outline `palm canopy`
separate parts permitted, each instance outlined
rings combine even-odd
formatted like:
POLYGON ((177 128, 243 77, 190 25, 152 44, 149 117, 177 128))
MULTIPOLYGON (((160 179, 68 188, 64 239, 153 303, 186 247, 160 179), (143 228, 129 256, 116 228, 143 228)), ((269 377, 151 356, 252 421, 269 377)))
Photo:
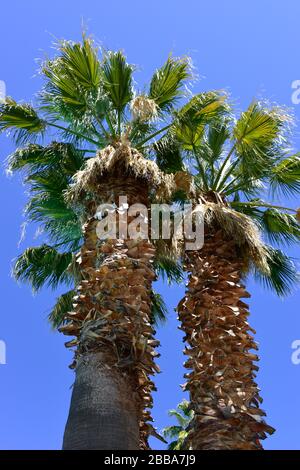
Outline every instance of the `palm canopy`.
MULTIPOLYGON (((185 169, 192 175, 194 186, 191 193, 197 196, 196 200, 201 203, 207 220, 216 220, 230 237, 234 239, 244 247, 244 253, 248 258, 248 266, 253 268, 257 278, 280 295, 286 294, 299 279, 293 261, 279 249, 279 245, 285 245, 300 241, 299 211, 288 207, 283 207, 276 202, 280 196, 296 196, 300 189, 300 157, 298 153, 289 155, 289 134, 292 121, 287 111, 277 106, 271 106, 264 102, 254 101, 236 120, 230 106, 216 107, 212 105, 203 108, 203 115, 199 114, 199 106, 196 113, 198 117, 191 116, 179 130, 170 129, 167 136, 162 138, 155 148, 159 165, 167 172, 173 172, 185 169), (172 145, 164 146, 163 141, 168 139, 172 141, 172 145), (212 118, 207 121, 210 113, 212 118)), ((194 98, 203 103, 209 101, 211 93, 203 93, 194 98)), ((190 113, 189 105, 182 109, 190 113)))
MULTIPOLYGON (((43 87, 37 97, 36 106, 26 103, 18 103, 10 97, 0 104, 0 131, 9 132, 19 147, 8 157, 8 168, 10 172, 22 171, 29 190, 29 201, 25 209, 27 220, 39 224, 47 242, 38 247, 29 248, 16 259, 14 273, 17 279, 30 282, 35 291, 46 285, 56 288, 60 282, 70 284, 72 289, 59 298, 50 315, 53 325, 58 326, 71 306, 78 274, 75 269, 75 255, 82 243, 82 214, 67 205, 64 195, 70 186, 77 171, 81 169, 92 154, 100 148, 120 142, 126 142, 138 149, 147 158, 153 158, 153 149, 157 136, 165 135, 167 130, 181 126, 180 115, 175 109, 184 97, 184 86, 191 76, 189 60, 169 57, 163 66, 155 71, 146 92, 139 94, 133 85, 134 67, 128 63, 122 52, 104 51, 102 55, 91 39, 84 36, 82 42, 60 41, 56 58, 45 61, 40 68, 44 82, 43 87), (51 141, 51 130, 54 130, 59 142, 51 141)), ((169 278, 178 280, 181 276, 181 270, 172 259, 162 256, 157 262, 157 271, 166 273, 169 278)), ((165 308, 161 297, 152 292, 153 312, 158 318, 165 316, 165 308)), ((219 96, 215 95, 214 100, 219 102, 219 96)))

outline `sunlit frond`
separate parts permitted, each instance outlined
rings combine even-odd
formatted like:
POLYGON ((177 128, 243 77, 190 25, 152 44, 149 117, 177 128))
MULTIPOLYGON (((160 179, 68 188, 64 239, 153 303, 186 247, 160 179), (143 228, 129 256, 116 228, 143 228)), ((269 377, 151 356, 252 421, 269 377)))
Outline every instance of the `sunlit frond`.
POLYGON ((58 52, 58 56, 52 60, 47 60, 42 67, 42 72, 46 79, 45 86, 40 96, 43 105, 43 109, 62 117, 73 124, 79 125, 80 121, 84 122, 86 128, 91 128, 93 113, 97 99, 101 82, 101 68, 96 49, 91 39, 84 37, 82 43, 75 43, 71 41, 63 41, 59 43, 58 52))
POLYGON ((37 113, 31 105, 23 103, 18 103, 9 97, 4 102, 0 103, 0 132, 7 130, 12 132, 12 134, 17 143, 23 143, 31 139, 33 139, 44 132, 46 125, 44 120, 39 117, 37 113))
POLYGON ((233 130, 233 136, 235 140, 235 149, 239 163, 236 170, 246 176, 259 177, 267 175, 270 168, 275 163, 282 153, 286 138, 286 131, 291 119, 285 110, 278 107, 267 107, 264 103, 258 102, 253 102, 246 111, 242 113, 233 130))
POLYGON ((229 108, 226 102, 226 94, 219 92, 205 92, 195 96, 185 105, 181 109, 177 114, 178 121, 175 125, 175 131, 177 139, 178 139, 186 150, 194 150, 194 148, 200 146, 203 141, 205 126, 217 118, 229 112, 229 108))
POLYGON ((189 60, 185 58, 180 59, 169 57, 163 66, 156 71, 153 76, 150 83, 149 97, 154 100, 158 107, 162 110, 168 110, 176 104, 177 100, 181 97, 183 93, 182 89, 185 81, 191 77, 190 64, 189 60))
POLYGON ((131 100, 133 95, 132 82, 132 78, 133 66, 127 63, 125 56, 121 51, 116 52, 108 51, 105 56, 102 66, 103 80, 103 85, 104 89, 110 98, 115 108, 119 113, 123 111, 125 107, 131 100))

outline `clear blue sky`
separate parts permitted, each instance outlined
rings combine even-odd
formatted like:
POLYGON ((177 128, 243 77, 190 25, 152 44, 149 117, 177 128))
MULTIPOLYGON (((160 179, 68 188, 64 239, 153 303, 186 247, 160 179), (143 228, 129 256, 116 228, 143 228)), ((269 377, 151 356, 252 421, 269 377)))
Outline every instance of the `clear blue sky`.
MULTIPOLYGON (((252 0, 244 3, 239 0, 153 0, 149 2, 134 0, 121 1, 85 0, 52 0, 47 2, 9 0, 0 4, 0 80, 6 81, 7 93, 17 99, 30 100, 40 85, 35 59, 52 53, 51 42, 54 38, 80 39, 82 20, 88 26, 88 30, 108 48, 123 48, 130 62, 140 65, 136 78, 139 84, 144 84, 154 69, 162 63, 171 51, 176 55, 191 55, 201 78, 193 91, 224 88, 230 91, 239 109, 246 107, 253 97, 262 96, 294 108, 295 115, 300 117, 300 107, 291 103, 291 82, 300 78, 299 35, 300 4, 298 0, 252 0)), ((64 338, 50 330, 46 319, 47 313, 56 295, 46 290, 34 298, 27 286, 17 286, 10 276, 11 259, 32 243, 36 244, 33 227, 27 227, 26 237, 18 249, 23 206, 26 199, 20 178, 7 179, 2 168, 0 176, 1 206, 1 246, 0 281, 1 297, 0 338, 7 344, 7 364, 0 367, 0 449, 60 449, 74 375, 67 367, 72 356, 64 347, 64 338)), ((269 422, 278 431, 264 443, 266 449, 300 449, 299 423, 300 419, 299 392, 300 365, 293 365, 291 361, 291 342, 300 337, 299 291, 283 302, 249 280, 248 287, 253 296, 251 302, 251 321, 257 332, 261 356, 259 381, 269 422)), ((168 423, 167 410, 178 403, 182 396, 179 384, 183 382, 181 333, 176 329, 176 315, 173 309, 183 294, 183 287, 168 288, 159 283, 159 290, 166 295, 169 308, 169 323, 158 331, 162 343, 160 364, 163 372, 157 378, 158 391, 155 395, 154 417, 159 430, 168 423)), ((1 162, 13 148, 8 139, 0 137, 1 162)), ((299 125, 295 130, 294 147, 300 149, 299 125)), ((289 250, 295 257, 299 256, 299 247, 289 250)), ((288 202, 295 207, 300 206, 299 201, 293 200, 288 202)))

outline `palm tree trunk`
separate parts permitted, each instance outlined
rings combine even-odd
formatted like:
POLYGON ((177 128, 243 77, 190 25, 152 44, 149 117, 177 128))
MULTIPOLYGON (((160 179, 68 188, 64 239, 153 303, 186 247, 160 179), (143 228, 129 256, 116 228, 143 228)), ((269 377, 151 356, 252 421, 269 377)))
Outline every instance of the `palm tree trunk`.
POLYGON ((265 438, 267 433, 271 433, 275 430, 267 425, 262 417, 266 414, 259 407, 262 400, 259 395, 259 390, 254 380, 258 369, 254 363, 259 357, 251 351, 258 348, 249 331, 255 332, 248 324, 247 319, 249 314, 248 305, 240 299, 250 297, 241 281, 243 265, 237 254, 234 242, 224 239, 221 229, 205 236, 205 246, 199 251, 186 252, 186 269, 190 274, 186 294, 178 306, 179 316, 188 346, 184 351, 189 358, 185 364, 185 368, 193 370, 185 375, 187 382, 185 387, 190 393, 191 406, 194 411, 194 417, 189 427, 190 431, 185 444, 185 448, 207 450, 235 449, 248 450, 263 449, 259 441, 265 438))
POLYGON ((89 352, 80 356, 76 369, 76 378, 73 390, 69 415, 64 435, 63 449, 84 449, 95 450, 99 449, 108 450, 131 449, 139 449, 139 428, 138 424, 139 412, 136 402, 132 397, 134 384, 132 384, 130 374, 121 374, 114 365, 114 358, 111 354, 104 352, 89 352))
MULTIPOLYGON (((159 371, 153 360, 156 354, 153 348, 159 344, 153 337, 154 332, 151 323, 151 284, 155 277, 152 262, 155 251, 149 240, 111 239, 104 241, 98 239, 96 231, 98 220, 91 216, 84 226, 84 243, 77 261, 82 279, 78 288, 78 294, 74 301, 74 311, 67 316, 72 320, 60 329, 66 334, 75 335, 77 339, 67 342, 66 346, 76 346, 75 359, 72 365, 76 370, 76 378, 72 396, 70 412, 65 431, 63 449, 116 449, 131 450, 141 448, 148 448, 148 436, 152 428, 148 422, 151 417, 153 383, 148 376, 159 371)), ((107 180, 100 183, 101 193, 97 201, 116 202, 119 196, 127 196, 129 205, 138 202, 149 206, 148 189, 145 183, 129 177, 124 174, 111 175, 107 180)))

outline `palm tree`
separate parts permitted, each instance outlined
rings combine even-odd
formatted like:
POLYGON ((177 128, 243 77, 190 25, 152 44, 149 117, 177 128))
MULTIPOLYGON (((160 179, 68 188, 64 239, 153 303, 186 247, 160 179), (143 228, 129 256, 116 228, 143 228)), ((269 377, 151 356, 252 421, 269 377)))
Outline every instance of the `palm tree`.
MULTIPOLYGON (((0 105, 0 131, 9 131, 19 148, 8 158, 9 171, 22 170, 31 197, 25 210, 28 220, 40 224, 44 234, 44 242, 41 246, 29 248, 16 259, 14 270, 17 279, 28 281, 36 291, 46 284, 56 288, 59 283, 68 284, 71 288, 58 299, 50 314, 51 323, 65 334, 75 337, 65 344, 76 350, 72 366, 76 374, 69 415, 64 436, 63 449, 128 449, 147 448, 147 438, 153 430, 151 423, 152 392, 154 385, 149 377, 159 369, 154 362, 158 341, 154 338, 152 312, 162 313, 162 300, 153 293, 151 285, 158 272, 165 270, 169 276, 180 277, 180 270, 172 258, 165 252, 158 256, 151 240, 113 237, 104 241, 98 239, 96 232, 98 221, 96 211, 98 204, 105 203, 118 204, 119 196, 126 196, 129 205, 139 201, 148 207, 152 199, 169 197, 175 187, 174 179, 161 171, 153 160, 153 143, 179 121, 175 111, 176 102, 183 97, 183 84, 190 78, 189 60, 169 57, 163 66, 154 73, 147 92, 139 94, 133 87, 133 68, 126 60, 122 52, 104 52, 99 58, 99 51, 91 39, 84 36, 81 43, 63 41, 58 44, 58 56, 41 64, 41 73, 45 81, 35 106, 8 98, 0 105), (59 135, 60 142, 51 141, 51 128, 59 135)), ((215 95, 214 102, 222 102, 215 95)))
POLYGON ((185 375, 188 380, 184 388, 190 392, 191 407, 194 413, 184 448, 197 449, 262 449, 260 441, 275 430, 264 421, 264 411, 260 409, 261 399, 255 379, 258 356, 252 351, 258 349, 250 332, 256 333, 248 324, 249 306, 241 299, 251 297, 245 288, 244 279, 250 272, 279 295, 287 294, 298 278, 293 261, 279 249, 278 245, 298 242, 300 238, 299 211, 284 207, 275 202, 280 193, 284 195, 297 194, 300 189, 300 154, 288 155, 288 145, 290 118, 283 109, 260 102, 253 102, 237 121, 230 113, 205 126, 191 120, 181 132, 176 134, 173 145, 177 152, 163 151, 157 146, 158 160, 163 171, 174 171, 184 160, 194 179, 193 197, 197 212, 203 216, 205 235, 202 250, 186 251, 184 257, 185 268, 189 275, 186 294, 178 306, 179 317, 187 346, 184 353, 189 357, 184 366, 191 371, 185 375))
POLYGON ((172 442, 168 446, 168 450, 182 450, 186 439, 188 434, 187 428, 193 416, 193 412, 190 407, 190 403, 186 400, 182 400, 182 402, 178 404, 176 409, 173 409, 168 412, 169 417, 175 417, 177 421, 177 425, 173 425, 165 427, 162 432, 163 436, 167 439, 172 439, 172 442))

